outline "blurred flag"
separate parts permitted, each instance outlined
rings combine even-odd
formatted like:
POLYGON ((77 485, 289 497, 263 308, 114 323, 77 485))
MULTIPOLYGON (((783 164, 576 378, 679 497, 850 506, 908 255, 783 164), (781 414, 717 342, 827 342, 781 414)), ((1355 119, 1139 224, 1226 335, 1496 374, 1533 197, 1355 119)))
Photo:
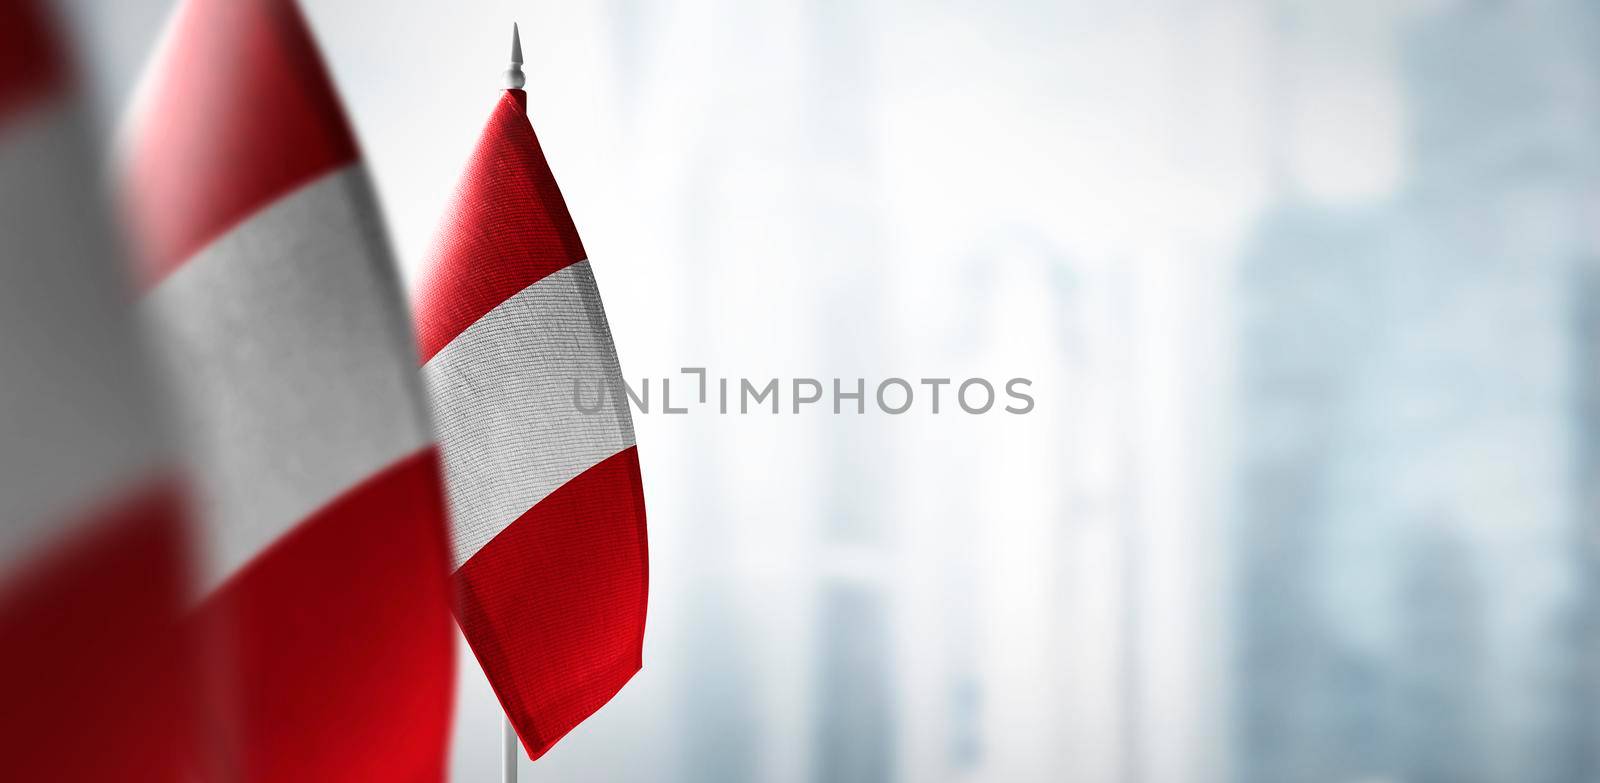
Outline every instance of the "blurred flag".
POLYGON ((438 780, 443 776, 453 680, 440 476, 415 367, 414 347, 380 217, 352 134, 304 20, 292 0, 188 0, 177 12, 135 110, 128 148, 129 207, 141 245, 146 302, 179 402, 178 418, 192 454, 207 550, 199 624, 218 659, 225 736, 217 737, 226 774, 249 780, 438 780))
POLYGON ((60 41, 40 5, 30 0, 0 0, 0 365, 0 597, 0 778, 21 781, 172 781, 180 775, 182 728, 190 694, 179 617, 189 599, 182 506, 138 331, 124 264, 102 191, 102 170, 60 41))
POLYGON ((451 516, 450 545, 459 623, 530 756, 536 758, 610 699, 640 667, 648 578, 645 516, 635 439, 612 339, 586 254, 528 119, 524 91, 510 88, 501 96, 467 166, 420 288, 416 312, 421 352, 446 470, 451 516), (578 385, 587 390, 582 407, 577 400, 578 385))

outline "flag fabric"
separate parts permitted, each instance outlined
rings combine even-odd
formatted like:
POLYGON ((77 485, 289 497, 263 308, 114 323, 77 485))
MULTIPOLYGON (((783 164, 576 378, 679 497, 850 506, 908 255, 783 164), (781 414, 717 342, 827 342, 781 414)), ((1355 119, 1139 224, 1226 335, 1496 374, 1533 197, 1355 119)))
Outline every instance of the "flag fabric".
POLYGON ((415 364, 414 344, 376 202, 350 127, 304 20, 292 0, 188 0, 179 9, 135 106, 125 164, 131 222, 140 245, 144 302, 178 402, 177 420, 193 461, 205 553, 196 623, 221 672, 209 694, 219 703, 216 774, 251 781, 365 780, 434 781, 443 778, 454 679, 441 476, 415 364))
POLYGON ((6 664, 0 668, 0 755, 6 780, 173 781, 181 774, 188 698, 187 655, 178 619, 188 599, 183 505, 147 359, 139 335, 126 268, 100 187, 103 176, 64 48, 42 5, 31 0, 0 0, 0 259, 0 386, 0 652, 6 664))
POLYGON ((526 92, 506 89, 490 117, 458 187, 421 282, 415 309, 420 350, 446 472, 451 521, 450 548, 458 621, 528 754, 535 759, 614 696, 641 666, 648 578, 645 514, 635 439, 615 350, 590 264, 526 113, 526 92))

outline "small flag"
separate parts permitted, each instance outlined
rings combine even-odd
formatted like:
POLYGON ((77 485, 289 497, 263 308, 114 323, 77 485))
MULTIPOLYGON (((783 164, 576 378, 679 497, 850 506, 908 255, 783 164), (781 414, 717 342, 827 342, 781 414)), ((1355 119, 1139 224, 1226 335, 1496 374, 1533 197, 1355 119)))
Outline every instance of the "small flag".
POLYGON ((515 43, 508 87, 495 106, 454 196, 420 288, 416 314, 421 352, 446 471, 451 520, 450 545, 458 621, 528 753, 535 759, 615 695, 641 666, 648 574, 645 514, 635 439, 615 350, 589 261, 527 116, 519 44, 515 43))
POLYGON ((141 243, 146 305, 178 399, 178 419, 192 453, 207 553, 198 622, 222 669, 217 695, 229 720, 219 760, 225 775, 251 781, 367 780, 418 781, 442 778, 454 681, 440 475, 415 364, 414 346, 379 213, 354 137, 308 30, 293 0, 188 0, 178 11, 133 123, 127 177, 133 226, 141 243))
POLYGON ((0 699, 0 779, 23 781, 171 781, 179 778, 186 758, 183 741, 191 695, 187 654, 178 620, 189 598, 185 520, 172 453, 137 325, 131 290, 108 206, 101 192, 102 170, 67 57, 41 1, 0 0, 0 231, 0 446, 0 699))

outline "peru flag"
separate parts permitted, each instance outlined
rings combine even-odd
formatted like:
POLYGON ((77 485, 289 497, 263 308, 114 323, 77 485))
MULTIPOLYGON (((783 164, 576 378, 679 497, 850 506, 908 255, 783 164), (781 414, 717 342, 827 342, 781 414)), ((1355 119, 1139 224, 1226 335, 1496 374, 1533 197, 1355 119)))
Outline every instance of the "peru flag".
POLYGON ((304 20, 292 0, 187 0, 177 12, 132 123, 127 175, 132 221, 142 246, 145 301, 180 404, 178 417, 195 469, 207 553, 197 624, 221 663, 215 695, 225 716, 218 772, 250 781, 363 780, 412 781, 441 780, 445 762, 453 667, 440 474, 415 366, 414 346, 375 199, 349 126, 304 20))
POLYGON ((0 778, 18 780, 171 782, 181 775, 189 688, 180 614, 188 598, 185 526, 169 441, 163 425, 110 212, 102 196, 100 159, 75 92, 71 66, 41 1, 0 0, 0 222, 0 514, 0 778))
POLYGON ((649 575, 644 506, 635 440, 615 350, 589 261, 525 112, 526 94, 513 88, 500 97, 467 166, 420 287, 416 311, 422 360, 446 471, 451 520, 450 545, 458 621, 528 753, 535 759, 617 693, 640 667, 649 575))

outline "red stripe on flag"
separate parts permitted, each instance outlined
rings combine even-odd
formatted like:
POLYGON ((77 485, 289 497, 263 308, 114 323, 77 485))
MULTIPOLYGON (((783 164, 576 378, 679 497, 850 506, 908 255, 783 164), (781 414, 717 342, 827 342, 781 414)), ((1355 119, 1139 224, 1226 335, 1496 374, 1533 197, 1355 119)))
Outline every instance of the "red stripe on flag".
POLYGON ((453 682, 453 634, 450 628, 448 583, 440 567, 445 545, 439 524, 443 511, 436 451, 431 447, 393 465, 318 512, 250 564, 205 604, 203 618, 206 639, 234 663, 227 684, 235 700, 227 706, 241 722, 242 736, 233 737, 245 781, 367 780, 421 782, 443 779, 453 682))
POLYGON ((129 179, 133 223, 142 246, 141 280, 152 286, 209 242, 268 203, 319 176, 358 159, 355 141, 305 22, 293 0, 190 0, 180 11, 157 85, 134 136, 129 179))
POLYGON ((493 111, 453 198, 426 273, 419 283, 415 314, 421 362, 426 363, 454 338, 495 307, 524 288, 586 256, 571 217, 524 110, 525 92, 507 89, 493 111))
POLYGON ((67 77, 65 58, 42 2, 31 0, 0 0, 0 55, 0 121, 6 120, 32 103, 60 91, 67 77))
POLYGON ((0 631, 5 665, 0 667, 0 732, 5 750, 0 778, 18 781, 131 781, 163 783, 181 779, 193 692, 180 616, 189 594, 181 495, 169 484, 159 484, 93 514, 72 537, 6 580, 0 595, 0 631))
POLYGON ((530 756, 536 758, 611 699, 640 667, 648 588, 648 560, 643 499, 637 451, 632 446, 585 471, 555 491, 494 538, 456 572, 457 618, 530 756))

